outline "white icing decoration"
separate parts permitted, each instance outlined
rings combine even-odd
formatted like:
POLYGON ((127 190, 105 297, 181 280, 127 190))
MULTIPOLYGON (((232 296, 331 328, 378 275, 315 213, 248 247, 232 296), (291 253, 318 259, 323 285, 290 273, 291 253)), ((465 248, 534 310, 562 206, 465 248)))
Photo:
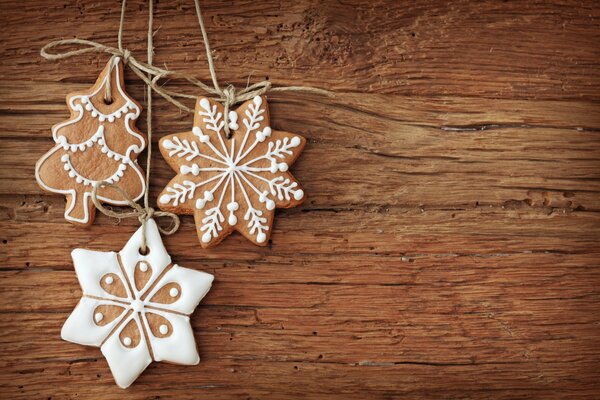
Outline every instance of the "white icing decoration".
POLYGON ((119 57, 115 57, 113 61, 113 68, 115 72, 116 89, 125 100, 125 104, 116 111, 110 114, 104 114, 95 108, 90 99, 98 94, 105 86, 107 81, 111 78, 111 74, 107 74, 98 89, 89 95, 82 95, 70 96, 68 105, 71 109, 79 113, 75 119, 66 121, 53 127, 52 129, 53 137, 56 143, 61 144, 61 136, 59 132, 63 127, 79 122, 86 111, 93 117, 98 119, 106 123, 113 123, 123 115, 125 116, 124 125, 128 133, 139 140, 140 145, 133 145, 128 148, 124 156, 129 156, 130 152, 134 152, 138 155, 145 147, 146 143, 144 137, 139 134, 132 129, 129 122, 138 118, 141 112, 141 110, 130 97, 127 96, 121 85, 120 70, 117 66, 121 61, 119 57))
POLYGON ((146 272, 148 271, 148 267, 147 262, 146 264, 145 262, 140 264, 140 269, 142 272, 146 272))
POLYGON ((175 297, 179 294, 179 290, 178 289, 173 287, 173 288, 170 289, 169 293, 171 297, 175 297))
MULTIPOLYGON (((198 140, 181 139, 175 134, 161 142, 170 157, 181 158, 194 163, 180 166, 180 175, 201 176, 196 181, 192 176, 188 179, 167 186, 159 199, 160 204, 176 206, 194 199, 193 206, 204 213, 199 230, 202 234, 201 239, 202 243, 208 243, 217 238, 220 232, 225 229, 224 223, 234 227, 239 223, 244 223, 259 244, 265 242, 269 228, 267 223, 268 219, 255 203, 254 193, 267 211, 275 210, 278 202, 295 200, 299 201, 304 197, 304 193, 296 182, 284 174, 290 168, 286 160, 303 141, 297 136, 271 139, 273 133, 269 125, 260 129, 266 109, 260 96, 255 96, 245 111, 241 124, 246 130, 240 144, 236 149, 236 138, 231 139, 229 149, 223 138, 224 123, 222 114, 205 97, 199 101, 197 111, 206 125, 203 129, 195 125, 191 131, 198 140), (235 189, 241 190, 246 206, 246 212, 242 222, 235 214, 240 205, 235 201, 235 189), (266 141, 266 152, 260 156, 250 160, 248 156, 259 144, 266 141), (253 176, 268 185, 268 191, 259 190, 248 178, 253 176), (210 168, 203 168, 201 158, 212 161, 210 168), (211 154, 201 151, 201 144, 206 145, 211 154), (198 188, 204 189, 201 196, 196 193, 198 188), (268 166, 256 167, 261 160, 263 165, 267 162, 268 166), (220 190, 220 195, 215 199, 216 190, 220 190), (203 172, 211 172, 203 177, 203 172), (253 142, 246 146, 253 137, 253 142)), ((238 112, 229 111, 229 127, 234 130, 238 129, 238 112)))
MULTIPOLYGON (((84 345, 99 346, 108 363, 117 384, 123 388, 129 387, 152 361, 151 353, 156 361, 165 361, 178 364, 193 365, 198 363, 199 359, 188 315, 192 313, 212 285, 213 275, 181 267, 172 263, 164 247, 155 221, 151 219, 146 222, 146 238, 150 253, 146 256, 138 254, 142 238, 141 228, 134 234, 118 255, 113 252, 99 252, 81 249, 76 249, 72 252, 75 268, 83 293, 81 300, 63 326, 60 336, 65 340, 84 345), (177 283, 181 289, 176 291, 175 297, 180 296, 171 304, 156 303, 151 300, 159 290, 169 283, 177 283), (112 295, 102 288, 100 283, 104 276, 104 282, 109 283, 107 274, 113 274, 124 282, 126 297, 122 298, 112 295), (135 267, 142 261, 147 262, 152 275, 143 289, 137 290, 134 280, 135 267), (102 326, 96 324, 105 317, 100 313, 93 311, 100 305, 116 306, 124 309, 116 319, 102 326), (148 312, 159 315, 169 321, 171 328, 163 324, 159 328, 160 333, 167 336, 158 338, 152 335, 146 314, 148 312), (140 343, 134 347, 129 347, 133 343, 131 337, 125 337, 121 344, 120 335, 130 321, 135 323, 140 333, 140 343)), ((175 288, 170 288, 170 295, 175 288)))
POLYGON ((64 169, 69 172, 69 176, 76 178, 77 183, 81 183, 86 186, 92 186, 101 181, 105 181, 109 183, 114 183, 119 181, 123 177, 124 173, 128 166, 132 166, 133 162, 119 164, 116 171, 110 177, 100 180, 91 180, 86 178, 77 171, 71 163, 69 154, 65 154, 60 158, 64 165, 64 169))
MULTIPOLYGON (((139 117, 141 110, 125 93, 120 82, 120 71, 117 66, 120 61, 120 57, 114 57, 113 66, 116 76, 116 88, 127 103, 114 113, 107 115, 97 111, 89 99, 97 95, 104 87, 111 74, 107 74, 99 88, 90 95, 78 95, 70 97, 68 104, 71 109, 78 112, 77 117, 54 126, 52 130, 53 138, 57 145, 37 162, 35 169, 35 177, 40 186, 48 191, 72 197, 69 207, 65 209, 64 218, 70 221, 86 224, 91 220, 88 207, 84 207, 84 216, 80 218, 75 217, 71 215, 78 202, 77 198, 78 194, 75 189, 57 189, 47 185, 40 176, 40 168, 53 154, 60 150, 67 150, 71 152, 85 151, 93 146, 100 146, 101 151, 109 157, 121 162, 112 176, 108 178, 111 182, 118 182, 123 175, 124 170, 128 167, 132 167, 141 183, 140 192, 132 196, 133 200, 138 200, 143 196, 146 184, 144 175, 136 161, 132 161, 130 156, 132 152, 138 154, 142 152, 146 145, 145 138, 133 130, 131 121, 139 117), (128 133, 138 139, 140 144, 131 145, 124 154, 117 153, 109 148, 104 137, 105 124, 114 122, 123 115, 125 115, 123 123, 128 133), (95 118, 106 120, 89 139, 80 143, 69 143, 66 137, 60 134, 60 130, 66 126, 80 122, 86 111, 95 118)), ((78 173, 68 159, 61 158, 64 164, 63 168, 68 171, 67 175, 78 183, 82 183, 87 186, 93 185, 96 181, 87 178, 78 173)), ((96 197, 102 202, 107 202, 114 205, 128 205, 128 200, 117 200, 100 195, 96 197)), ((91 190, 83 193, 82 203, 87 204, 91 196, 91 190)))
POLYGON ((114 280, 112 276, 107 276, 105 279, 106 284, 110 284, 109 285, 113 283, 114 280))

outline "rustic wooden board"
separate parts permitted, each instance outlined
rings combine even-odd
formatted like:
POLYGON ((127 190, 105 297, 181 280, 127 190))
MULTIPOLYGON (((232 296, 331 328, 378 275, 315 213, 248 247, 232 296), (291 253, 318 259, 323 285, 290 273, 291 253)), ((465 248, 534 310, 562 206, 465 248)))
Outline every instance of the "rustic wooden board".
MULTIPOLYGON (((600 72, 600 9, 594 1, 575 2, 417 1, 202 1, 221 81, 243 85, 251 72, 253 81, 267 78, 279 85, 310 84, 341 92, 337 99, 295 94, 270 95, 273 127, 305 135, 310 143, 292 171, 305 187, 309 200, 299 208, 278 211, 270 246, 259 248, 235 234, 210 251, 199 248, 191 217, 184 217, 180 232, 164 240, 176 263, 215 274, 217 282, 192 318, 202 362, 193 368, 154 363, 126 392, 116 387, 100 351, 60 341, 59 330, 81 294, 69 255, 74 246, 117 251, 136 228, 135 220, 118 224, 102 215, 85 231, 63 221, 64 198, 43 193, 33 179, 33 164, 52 144, 49 128, 66 117, 65 94, 91 85, 108 57, 89 54, 55 63, 42 60, 38 50, 51 39, 75 36, 115 44, 119 1, 1 1, 0 122, 0 397, 14 399, 106 398, 319 399, 462 398, 526 399, 600 398, 600 72)), ((207 80, 206 61, 191 1, 161 0, 156 7, 156 62, 207 80)), ((155 137, 189 129, 192 118, 157 97, 154 110, 155 137)), ((125 43, 137 56, 144 57, 146 2, 130 0, 125 43)), ((156 151, 151 189, 153 199, 173 174, 156 151)), ((144 87, 128 72, 128 91, 143 101, 144 87)), ((193 93, 183 82, 172 81, 168 86, 193 93)))

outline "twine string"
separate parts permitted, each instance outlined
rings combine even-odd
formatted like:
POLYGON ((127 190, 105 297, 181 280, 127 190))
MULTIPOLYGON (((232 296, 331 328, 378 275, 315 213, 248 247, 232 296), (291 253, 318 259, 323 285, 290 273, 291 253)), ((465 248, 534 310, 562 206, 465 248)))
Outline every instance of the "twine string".
POLYGON ((122 45, 122 33, 124 22, 124 0, 123 2, 119 32, 118 48, 104 45, 93 41, 75 38, 52 41, 44 46, 41 50, 41 55, 48 60, 59 60, 87 53, 106 53, 123 58, 124 63, 150 88, 166 100, 180 109, 189 113, 193 113, 194 109, 187 106, 177 99, 179 98, 196 99, 198 95, 191 95, 166 89, 158 83, 162 79, 184 79, 213 99, 223 104, 225 109, 224 118, 224 129, 228 137, 231 136, 228 111, 235 105, 269 92, 301 92, 336 97, 333 92, 323 89, 307 86, 292 86, 272 87, 271 81, 263 80, 238 91, 234 86, 230 85, 223 89, 219 85, 216 73, 211 49, 198 0, 194 0, 198 20, 203 39, 212 83, 212 87, 192 76, 152 65, 136 59, 128 49, 124 49, 122 45), (75 46, 80 48, 74 50, 59 52, 50 52, 54 49, 63 46, 75 46))
MULTIPOLYGON (((147 89, 147 105, 146 109, 148 145, 147 150, 147 161, 145 178, 144 199, 144 208, 135 202, 127 192, 118 185, 104 181, 95 183, 91 195, 92 200, 97 209, 107 216, 117 218, 119 221, 127 218, 137 217, 142 227, 142 234, 140 252, 146 255, 148 250, 146 232, 146 224, 148 220, 154 217, 167 217, 171 218, 173 222, 169 229, 164 229, 159 224, 158 228, 162 234, 169 235, 175 233, 178 229, 180 225, 179 217, 174 213, 161 211, 156 211, 149 206, 149 190, 152 152, 152 89, 148 84, 147 89), (127 202, 132 211, 115 211, 102 205, 98 198, 97 190, 103 187, 109 187, 115 189, 127 202)), ((149 0, 149 7, 147 45, 147 65, 152 67, 154 50, 153 43, 153 0, 149 0)), ((125 62, 129 62, 131 58, 130 53, 123 50, 122 45, 122 35, 124 23, 124 17, 126 6, 126 0, 122 1, 121 15, 118 36, 118 50, 123 54, 125 62)), ((152 75, 148 74, 147 79, 152 79, 152 75)), ((107 82, 111 81, 110 76, 107 82)))
MULTIPOLYGON (((173 71, 153 65, 153 0, 149 1, 148 33, 147 44, 147 63, 136 59, 128 49, 124 48, 122 39, 126 6, 126 0, 122 0, 121 11, 117 42, 117 47, 108 46, 94 41, 76 38, 56 40, 48 43, 40 51, 41 56, 50 61, 60 60, 88 53, 107 53, 113 57, 121 57, 126 66, 147 85, 147 118, 148 142, 146 176, 146 184, 144 192, 144 207, 139 206, 120 186, 105 181, 97 182, 92 189, 92 199, 97 209, 107 216, 121 219, 137 217, 142 225, 142 252, 146 252, 145 222, 152 217, 170 217, 174 223, 168 230, 158 226, 162 234, 169 235, 177 231, 180 225, 179 217, 173 213, 153 210, 149 205, 149 182, 151 166, 152 142, 152 95, 153 91, 178 108, 189 113, 194 113, 194 109, 187 106, 177 99, 197 99, 197 95, 192 95, 167 89, 159 83, 161 79, 184 79, 213 99, 224 104, 224 130, 229 139, 232 134, 229 127, 229 110, 235 105, 269 92, 301 92, 336 97, 332 91, 308 86, 292 86, 272 87, 271 81, 265 80, 252 84, 238 92, 232 84, 223 89, 219 85, 214 65, 214 61, 202 15, 199 0, 194 0, 198 20, 206 52, 212 87, 190 75, 173 71), (98 188, 111 187, 118 191, 133 210, 118 212, 103 206, 97 196, 98 188), (61 46, 75 46, 74 50, 57 51, 61 46)), ((105 96, 107 103, 112 102, 112 92, 111 83, 109 78, 105 96)))
MULTIPOLYGON (((93 187, 91 197, 94 204, 98 210, 109 217, 115 218, 119 220, 130 218, 137 218, 143 226, 148 219, 155 217, 168 217, 172 219, 172 224, 166 229, 158 225, 160 232, 166 235, 170 235, 174 233, 179 229, 180 221, 177 215, 169 212, 155 210, 151 207, 143 207, 134 201, 128 193, 123 189, 119 185, 105 181, 101 181, 96 183, 93 187), (125 200, 132 209, 128 211, 118 211, 105 207, 98 198, 97 191, 101 188, 108 188, 116 190, 125 200)), ((143 242, 145 242, 145 229, 143 229, 143 242)), ((145 253, 145 247, 141 249, 145 253)))

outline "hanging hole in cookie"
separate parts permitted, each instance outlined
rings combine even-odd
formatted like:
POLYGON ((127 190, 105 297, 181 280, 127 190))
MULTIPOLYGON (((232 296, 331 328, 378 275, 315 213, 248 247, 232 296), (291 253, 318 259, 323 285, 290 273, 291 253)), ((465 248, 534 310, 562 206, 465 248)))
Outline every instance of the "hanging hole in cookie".
POLYGON ((111 97, 110 99, 105 97, 104 96, 103 101, 105 105, 109 105, 113 104, 113 100, 111 97))
POLYGON ((144 249, 142 249, 141 246, 138 250, 139 254, 143 256, 147 256, 150 252, 150 248, 148 247, 147 247, 144 249))

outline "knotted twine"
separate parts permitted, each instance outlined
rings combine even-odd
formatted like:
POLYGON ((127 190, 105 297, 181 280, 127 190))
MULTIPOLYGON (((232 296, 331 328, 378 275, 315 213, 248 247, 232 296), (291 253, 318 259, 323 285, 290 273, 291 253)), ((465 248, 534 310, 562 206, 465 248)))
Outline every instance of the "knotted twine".
MULTIPOLYGON (((141 61, 135 58, 129 50, 123 48, 121 38, 123 27, 123 11, 119 31, 119 37, 118 48, 108 46, 89 40, 73 38, 53 41, 44 46, 41 50, 41 55, 48 60, 59 60, 82 54, 94 52, 102 52, 121 57, 126 65, 153 90, 172 104, 189 113, 193 113, 194 109, 186 106, 176 98, 197 99, 197 96, 170 90, 158 84, 161 79, 169 78, 186 80, 216 101, 221 102, 224 106, 224 129, 228 139, 231 135, 228 121, 229 117, 229 110, 232 106, 269 92, 303 92, 335 97, 334 93, 323 89, 306 86, 294 86, 272 87, 271 81, 265 80, 258 82, 238 91, 232 84, 223 89, 219 85, 216 74, 212 52, 202 16, 199 0, 194 0, 198 20, 205 47, 212 83, 212 87, 192 76, 158 67, 141 61), (54 53, 48 51, 63 45, 72 45, 82 47, 76 50, 54 53)), ((125 0, 122 3, 122 10, 125 9, 125 0)))
MULTIPOLYGON (((149 204, 149 188, 151 164, 152 146, 152 91, 151 86, 147 85, 147 132, 148 138, 147 161, 144 194, 144 208, 135 202, 127 192, 118 185, 106 181, 96 182, 93 187, 91 195, 92 200, 97 209, 107 216, 117 218, 119 221, 127 218, 137 217, 142 227, 141 231, 142 235, 140 252, 147 255, 147 242, 145 225, 148 220, 154 217, 169 217, 173 220, 173 224, 167 230, 158 225, 159 231, 166 235, 170 235, 176 232, 180 225, 179 217, 174 213, 162 211, 155 211, 149 204), (97 190, 102 187, 110 187, 116 190, 127 202, 132 211, 117 211, 104 207, 99 200, 97 196, 97 190)), ((153 0, 149 1, 149 13, 147 43, 147 53, 148 65, 152 66, 154 50, 153 45, 153 0)), ((127 0, 123 0, 122 5, 118 41, 119 49, 122 49, 122 34, 126 1, 127 0)), ((111 95, 110 74, 107 83, 105 98, 109 101, 112 101, 111 95)), ((129 56, 127 52, 121 50, 125 61, 125 56, 129 56)), ((110 64, 112 69, 112 61, 110 64)))
MULTIPOLYGON (((183 79, 224 105, 224 128, 227 138, 232 137, 229 125, 229 109, 238 104, 269 92, 303 92, 335 97, 334 93, 323 89, 307 86, 294 86, 272 87, 271 81, 263 80, 238 91, 230 84, 224 90, 220 87, 216 74, 212 53, 202 15, 199 0, 194 0, 196 12, 206 52, 209 70, 213 86, 209 86, 192 76, 152 65, 153 49, 153 0, 149 0, 148 44, 147 49, 148 63, 136 59, 128 49, 122 47, 122 37, 126 0, 123 0, 118 35, 118 48, 113 47, 89 40, 75 38, 52 41, 41 49, 41 56, 49 60, 60 60, 87 53, 107 53, 115 57, 121 57, 123 61, 147 86, 147 100, 148 150, 146 174, 146 185, 144 195, 144 208, 135 203, 131 197, 117 185, 104 181, 95 183, 92 193, 92 199, 97 209, 106 215, 120 220, 131 217, 138 217, 142 225, 142 252, 146 252, 145 222, 153 216, 169 216, 175 222, 172 228, 165 230, 159 226, 160 232, 168 236, 178 230, 180 223, 179 218, 173 213, 153 210, 149 205, 148 199, 151 156, 151 98, 152 90, 180 109, 193 114, 194 110, 181 102, 176 98, 197 99, 197 96, 170 90, 158 84, 161 79, 183 79), (117 190, 126 200, 133 210, 129 212, 118 212, 105 208, 97 198, 98 187, 111 187, 117 190), (75 50, 53 53, 48 51, 55 48, 68 45, 82 47, 75 50)), ((107 101, 112 101, 110 83, 105 95, 107 101)))

